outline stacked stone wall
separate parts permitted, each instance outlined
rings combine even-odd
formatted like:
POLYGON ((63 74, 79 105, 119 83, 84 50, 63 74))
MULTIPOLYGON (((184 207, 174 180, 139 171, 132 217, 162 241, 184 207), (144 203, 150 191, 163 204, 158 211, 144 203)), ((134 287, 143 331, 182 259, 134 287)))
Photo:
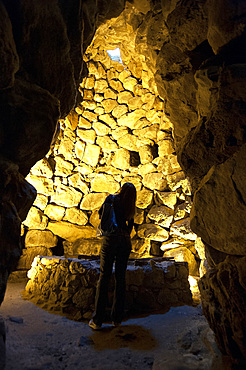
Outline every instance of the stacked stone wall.
POLYGON ((93 44, 87 52, 85 59, 88 69, 88 75, 80 85, 81 102, 65 119, 60 121, 60 133, 51 151, 31 169, 27 179, 37 190, 38 195, 23 225, 23 238, 25 242, 25 248, 19 264, 19 269, 29 269, 33 258, 38 254, 50 256, 58 251, 68 257, 76 257, 80 255, 95 255, 99 253, 100 239, 96 238, 96 229, 99 223, 98 210, 109 193, 115 194, 125 182, 132 182, 137 190, 136 216, 132 239, 133 246, 132 257, 173 256, 179 261, 185 260, 189 262, 191 275, 199 275, 199 266, 200 258, 194 246, 196 235, 191 232, 189 225, 189 215, 191 207, 191 191, 189 182, 178 164, 173 141, 172 127, 168 118, 163 112, 163 102, 158 95, 150 74, 140 78, 138 62, 131 62, 132 69, 136 71, 134 75, 127 66, 111 60, 106 50, 93 44), (62 242, 62 249, 56 246, 62 242))
MULTIPOLYGON (((73 259, 61 257, 46 257, 38 256, 33 262, 31 270, 28 273, 29 280, 25 289, 25 296, 44 308, 57 313, 65 315, 74 320, 91 319, 94 308, 94 301, 97 279, 98 281, 100 265, 98 260, 73 259)), ((159 310, 168 311, 171 306, 192 305, 192 299, 188 279, 188 264, 185 262, 180 262, 168 261, 160 258, 155 260, 146 259, 142 260, 129 261, 126 273, 126 315, 153 312, 159 310)), ((114 288, 114 270, 109 286, 109 309, 112 302, 114 288)))

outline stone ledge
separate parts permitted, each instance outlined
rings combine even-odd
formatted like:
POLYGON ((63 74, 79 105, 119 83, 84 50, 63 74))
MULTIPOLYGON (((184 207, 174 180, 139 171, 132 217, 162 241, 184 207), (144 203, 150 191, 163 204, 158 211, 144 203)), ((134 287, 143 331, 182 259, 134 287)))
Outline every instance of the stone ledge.
MULTIPOLYGON (((51 257, 37 256, 32 263, 32 267, 28 273, 29 280, 26 286, 24 296, 43 308, 64 315, 74 320, 81 320, 91 318, 94 307, 94 300, 100 265, 99 259, 75 259, 55 256, 51 257)), ((128 262, 126 274, 126 315, 149 313, 157 311, 168 311, 171 306, 192 305, 192 297, 188 280, 188 266, 187 262, 177 262, 163 258, 157 258, 153 259, 145 258, 147 259, 133 260, 128 262)), ((112 303, 114 287, 114 278, 112 277, 109 286, 109 308, 112 303)))

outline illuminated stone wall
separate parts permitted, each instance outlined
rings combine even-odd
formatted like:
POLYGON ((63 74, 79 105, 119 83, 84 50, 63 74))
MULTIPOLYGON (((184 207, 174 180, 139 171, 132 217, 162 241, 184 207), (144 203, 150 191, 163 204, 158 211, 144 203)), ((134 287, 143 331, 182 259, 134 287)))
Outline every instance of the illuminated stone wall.
MULTIPOLYGON (((76 257, 80 254, 90 255, 99 253, 100 239, 96 238, 96 229, 99 223, 98 211, 108 193, 115 194, 125 182, 132 182, 137 188, 137 210, 134 229, 132 234, 133 246, 132 257, 161 256, 161 255, 174 256, 178 260, 185 260, 189 262, 191 275, 199 275, 199 258, 194 245, 196 236, 189 228, 189 215, 191 207, 191 189, 189 183, 178 163, 174 147, 171 123, 163 111, 163 102, 158 95, 156 87, 150 80, 151 74, 145 73, 145 77, 141 79, 120 63, 112 61, 105 50, 95 42, 88 50, 85 58, 88 68, 88 77, 83 80, 79 89, 83 101, 61 123, 60 134, 53 148, 45 158, 37 163, 31 170, 26 179, 38 190, 38 195, 24 223, 26 248, 20 261, 19 268, 29 268, 35 254, 52 255, 59 238, 63 240, 64 256, 76 257)), ((131 65, 133 70, 137 70, 137 65, 132 61, 131 65)))
MULTIPOLYGON (((63 257, 37 257, 34 261, 31 269, 28 273, 29 280, 25 289, 25 296, 32 300, 40 306, 57 313, 65 314, 72 320, 91 319, 94 308, 94 300, 96 288, 96 284, 99 276, 100 264, 98 260, 88 260, 66 259, 63 257)), ((126 272, 126 310, 128 315, 131 314, 152 312, 157 310, 168 311, 172 306, 189 305, 193 304, 188 280, 188 267, 186 262, 182 262, 166 261, 161 259, 154 260, 149 260, 133 261, 129 262, 126 272)), ((109 285, 109 308, 112 303, 114 291, 114 273, 109 285)))

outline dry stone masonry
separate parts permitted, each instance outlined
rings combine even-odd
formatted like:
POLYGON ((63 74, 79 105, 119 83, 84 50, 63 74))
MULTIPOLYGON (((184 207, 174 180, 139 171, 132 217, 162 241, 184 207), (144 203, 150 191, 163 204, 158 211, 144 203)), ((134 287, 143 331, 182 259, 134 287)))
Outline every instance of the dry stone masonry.
POLYGON ((0 217, 0 302, 2 302, 10 272, 15 270, 24 245, 23 257, 19 264, 22 272, 26 270, 37 253, 49 255, 60 254, 71 256, 86 253, 98 253, 98 242, 94 235, 97 222, 96 212, 110 188, 116 191, 123 182, 133 178, 138 188, 138 209, 133 246, 135 256, 157 255, 162 252, 171 253, 171 243, 177 255, 199 257, 201 274, 205 273, 200 284, 204 312, 215 333, 221 351, 233 358, 236 364, 245 369, 245 277, 242 268, 245 257, 245 188, 245 119, 246 115, 245 74, 246 57, 245 50, 245 0, 131 0, 55 1, 44 2, 0 0, 0 28, 1 32, 0 59, 0 217), (106 61, 106 50, 120 48, 124 66, 111 68, 106 61), (191 191, 183 188, 187 175, 191 183, 193 198, 190 220, 191 230, 199 236, 194 242, 192 233, 187 230, 191 191), (39 191, 35 203, 26 217, 36 195, 35 187, 39 191), (28 175, 34 187, 24 179, 28 175), (38 242, 31 240, 35 232, 38 242), (59 119, 61 127, 60 134, 57 125, 59 119))
MULTIPOLYGON (((53 256, 54 257, 45 257, 39 256, 34 259, 32 266, 28 273, 29 280, 26 286, 25 292, 25 296, 44 308, 54 312, 67 315, 70 319, 79 320, 91 318, 93 314, 96 285, 99 275, 100 264, 98 260, 88 259, 76 259, 53 256)), ((129 261, 126 273, 126 315, 160 311, 164 312, 169 310, 171 306, 192 305, 192 298, 188 281, 188 264, 185 262, 176 262, 161 258, 154 259, 145 259, 129 261)), ((114 270, 109 289, 109 307, 112 303, 114 288, 114 270)))
POLYGON ((132 182, 137 188, 137 211, 134 230, 132 234, 133 242, 133 251, 132 256, 139 257, 174 255, 179 261, 188 260, 191 275, 199 276, 199 267, 200 259, 193 244, 197 237, 189 228, 189 217, 191 206, 191 190, 189 182, 178 163, 174 147, 171 122, 163 113, 163 102, 158 96, 156 86, 149 83, 147 73, 143 84, 139 82, 139 70, 136 78, 123 64, 111 60, 106 50, 100 46, 97 36, 94 43, 87 50, 85 60, 88 67, 88 76, 80 83, 81 103, 64 120, 60 121, 61 126, 59 135, 52 151, 32 168, 26 179, 37 189, 38 195, 23 224, 25 228, 25 248, 19 263, 19 268, 30 268, 34 254, 51 255, 59 239, 63 241, 64 256, 69 257, 76 257, 80 254, 85 255, 99 254, 100 241, 96 236, 96 229, 99 223, 98 210, 109 193, 115 194, 125 182, 132 182))

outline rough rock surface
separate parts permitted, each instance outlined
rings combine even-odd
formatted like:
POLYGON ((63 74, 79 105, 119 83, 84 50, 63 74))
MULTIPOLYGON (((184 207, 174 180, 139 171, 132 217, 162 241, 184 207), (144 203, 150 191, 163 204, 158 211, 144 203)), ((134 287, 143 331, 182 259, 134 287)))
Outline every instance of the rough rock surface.
MULTIPOLYGON (((182 168, 191 181, 194 197, 194 214, 193 231, 203 238, 210 266, 218 265, 229 254, 233 254, 240 264, 243 254, 244 225, 240 215, 244 213, 245 204, 243 196, 245 185, 242 166, 242 154, 245 143, 245 36, 245 0, 154 1, 134 2, 96 0, 92 2, 53 0, 43 5, 31 0, 11 2, 4 0, 0 2, 1 61, 0 94, 1 118, 0 122, 1 222, 1 235, 0 258, 1 268, 0 287, 0 301, 2 301, 9 272, 14 269, 21 252, 20 227, 35 196, 35 191, 23 181, 32 166, 48 152, 52 139, 58 137, 57 120, 65 117, 78 101, 77 114, 82 116, 83 112, 88 111, 80 121, 88 131, 93 123, 101 145, 109 158, 119 141, 125 150, 136 151, 137 143, 125 106, 119 109, 115 101, 115 94, 129 90, 128 96, 122 96, 122 104, 135 108, 138 100, 130 101, 136 82, 143 85, 137 87, 139 97, 141 89, 148 89, 161 97, 165 114, 157 115, 152 111, 150 98, 145 100, 137 113, 139 118, 136 130, 142 136, 145 118, 141 116, 143 105, 148 105, 146 117, 153 127, 159 118, 162 131, 173 131, 173 145, 182 168), (81 89, 90 97, 88 90, 96 88, 95 101, 100 102, 102 91, 108 91, 107 101, 96 113, 92 111, 95 105, 83 97, 84 106, 80 104, 81 98, 75 91, 81 81, 81 69, 84 77, 89 74, 81 56, 91 42, 99 25, 102 32, 96 47, 102 45, 106 35, 112 47, 122 45, 122 59, 132 73, 132 78, 123 78, 125 71, 119 70, 122 74, 119 80, 115 80, 112 73, 107 74, 110 83, 99 81, 94 85, 97 73, 90 77, 81 89), (119 115, 123 112, 125 123, 111 140, 105 139, 103 134, 109 129, 97 124, 97 115, 101 114, 102 122, 114 130, 119 115), (230 211, 217 188, 223 188, 227 194, 224 184, 228 184, 234 209, 230 211), (229 228, 237 238, 227 242, 226 238, 228 234, 226 218, 230 220, 229 228), (209 209, 221 210, 216 219, 209 209), (123 27, 128 29, 123 39, 119 32, 123 27), (198 209, 203 203, 206 208, 206 216, 198 209), (211 190, 212 185, 217 185, 215 196, 211 190), (121 137, 122 132, 127 136, 128 141, 121 137)), ((171 167, 161 158, 155 161, 156 151, 152 151, 154 130, 150 129, 151 135, 138 153, 145 166, 152 157, 157 170, 152 172, 163 172, 171 190, 177 189, 177 182, 172 188, 172 180, 179 176, 168 172, 171 167)), ((92 142, 95 136, 87 133, 85 138, 86 146, 84 155, 85 163, 77 165, 79 174, 90 174, 100 159, 99 144, 92 142)), ((58 161, 52 163, 52 171, 57 163, 57 174, 66 173, 70 167, 61 147, 58 161)), ((46 184, 55 192, 53 182, 45 180, 37 202, 44 209, 48 199, 46 184)), ((160 151, 162 157, 165 151, 175 164, 171 146, 157 135, 158 139, 163 141, 160 151)), ((79 142, 76 146, 76 155, 84 151, 84 144, 79 142)), ((227 354, 233 353, 233 338, 226 349, 227 354)), ((245 342, 246 335, 245 330, 241 333, 241 345, 236 344, 241 348, 245 342)), ((232 326, 243 319, 235 312, 232 326)), ((71 144, 76 137, 69 132, 66 142, 71 144)), ((136 163, 139 159, 134 153, 130 158, 130 163, 136 163)), ((57 179, 55 186, 67 186, 61 180, 57 179)), ((220 294, 219 289, 215 288, 213 302, 220 294)), ((122 151, 113 163, 118 166, 122 151)), ((70 126, 75 130, 74 123, 70 119, 70 126)), ((82 192, 89 192, 85 184, 82 192)), ((220 325, 220 333, 227 330, 220 325)), ((127 155, 123 167, 127 168, 127 155)), ((37 220, 42 214, 36 211, 37 220)), ((158 192, 163 192, 163 182, 158 192)), ((235 285, 235 291, 240 290, 240 286, 235 285)), ((101 62, 102 52, 97 62, 101 62)), ((217 332, 218 342, 221 334, 217 332)), ((213 283, 208 279, 207 284, 213 283)))
MULTIPOLYGON (((31 268, 28 273, 29 280, 25 289, 25 296, 31 299, 39 305, 52 311, 64 313, 70 318, 74 320, 88 319, 92 317, 96 285, 99 275, 100 264, 98 260, 71 259, 67 259, 63 257, 46 257, 38 256, 34 260, 31 268)), ((153 260, 147 259, 129 261, 126 272, 126 311, 128 315, 136 313, 140 314, 153 312, 159 310, 168 311, 171 306, 192 305, 192 298, 188 281, 188 266, 186 262, 181 262, 169 261, 162 258, 153 260)), ((114 270, 112 276, 109 286, 109 308, 112 303, 114 287, 114 270)))

